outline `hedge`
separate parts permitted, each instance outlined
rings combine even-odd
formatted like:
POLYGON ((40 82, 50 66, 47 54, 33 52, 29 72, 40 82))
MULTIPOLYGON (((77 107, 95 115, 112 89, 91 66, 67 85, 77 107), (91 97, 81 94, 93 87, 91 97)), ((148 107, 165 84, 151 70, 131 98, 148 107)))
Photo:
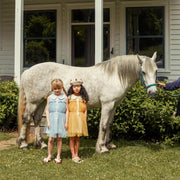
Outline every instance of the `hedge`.
MULTIPOLYGON (((180 139, 180 116, 175 117, 171 115, 176 109, 178 98, 172 97, 168 95, 163 91, 159 88, 157 88, 159 94, 154 98, 148 98, 145 88, 138 81, 128 92, 122 103, 118 106, 116 110, 112 127, 112 136, 116 139, 121 138, 132 139, 136 139, 164 141, 171 143, 174 142, 178 142, 180 139)), ((8 81, 10 82, 0 82, 0 128, 4 128, 9 129, 17 127, 17 116, 18 94, 18 87, 15 82, 8 81)), ((90 138, 97 138, 99 129, 99 125, 101 113, 101 108, 88 110, 88 117, 87 121, 88 125, 89 135, 90 138)), ((177 91, 173 91, 172 94, 180 93, 177 91)))
POLYGON ((0 82, 0 128, 3 129, 9 130, 12 129, 17 128, 17 115, 18 97, 18 87, 16 83, 12 81, 7 81, 9 82, 0 82))
MULTIPOLYGON (((177 101, 178 103, 178 98, 172 97, 168 95, 161 89, 157 87, 158 95, 154 98, 148 98, 145 88, 138 82, 128 91, 126 96, 122 103, 117 107, 112 127, 112 134, 113 138, 117 139, 121 137, 128 139, 138 139, 159 141, 163 140, 171 142, 180 140, 180 117, 175 117, 171 115, 176 111, 177 101)), ((98 133, 99 120, 100 116, 100 109, 94 109, 88 111, 88 126, 90 135, 92 138, 96 138, 98 133)), ((176 91, 174 91, 169 93, 173 94, 180 93, 180 92, 176 91)))

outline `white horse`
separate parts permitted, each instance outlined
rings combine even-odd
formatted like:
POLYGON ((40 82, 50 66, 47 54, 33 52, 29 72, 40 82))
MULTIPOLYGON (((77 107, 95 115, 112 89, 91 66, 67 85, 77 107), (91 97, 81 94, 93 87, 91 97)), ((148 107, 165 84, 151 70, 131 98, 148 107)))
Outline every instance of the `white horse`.
POLYGON ((59 78, 63 80, 65 89, 70 88, 70 80, 75 77, 83 79, 83 84, 87 91, 89 96, 88 108, 101 107, 101 115, 98 139, 96 145, 96 152, 101 153, 109 152, 109 149, 117 147, 112 142, 110 136, 110 127, 112 124, 116 106, 122 101, 125 96, 128 89, 134 85, 140 77, 140 72, 141 72, 143 80, 146 86, 148 86, 147 91, 148 96, 152 97, 156 95, 157 91, 156 87, 150 85, 155 83, 157 68, 155 61, 157 56, 155 51, 152 58, 146 57, 147 56, 131 55, 118 56, 109 60, 90 67, 75 67, 51 62, 41 63, 34 66, 27 70, 22 74, 21 79, 19 98, 19 125, 22 123, 21 131, 17 140, 21 149, 27 149, 28 145, 26 141, 27 125, 33 118, 35 125, 35 143, 41 145, 41 148, 47 148, 47 145, 43 141, 41 137, 39 125, 46 105, 46 101, 45 97, 51 89, 51 81, 56 78, 59 78))

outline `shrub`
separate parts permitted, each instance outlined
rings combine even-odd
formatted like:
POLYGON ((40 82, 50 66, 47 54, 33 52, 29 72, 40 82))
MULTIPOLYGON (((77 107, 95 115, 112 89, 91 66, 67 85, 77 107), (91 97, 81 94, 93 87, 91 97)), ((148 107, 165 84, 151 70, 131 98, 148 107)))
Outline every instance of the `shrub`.
MULTIPOLYGON (((128 91, 126 96, 122 103, 117 107, 112 127, 112 131, 113 137, 117 139, 117 138, 122 137, 129 139, 148 139, 162 140, 171 139, 176 141, 180 139, 180 133, 178 134, 180 127, 180 117, 173 118, 172 115, 176 109, 177 103, 177 98, 172 97, 166 94, 163 90, 157 87, 158 95, 154 98, 148 98, 145 88, 138 82, 128 91)), ((88 118, 89 131, 90 137, 97 137, 100 114, 100 109, 94 109, 89 111, 88 118)), ((178 93, 177 91, 173 91, 172 94, 178 93)))
POLYGON ((2 128, 9 129, 7 130, 17 127, 17 114, 18 96, 18 87, 16 83, 12 81, 7 81, 9 82, 1 82, 0 85, 0 127, 2 128))

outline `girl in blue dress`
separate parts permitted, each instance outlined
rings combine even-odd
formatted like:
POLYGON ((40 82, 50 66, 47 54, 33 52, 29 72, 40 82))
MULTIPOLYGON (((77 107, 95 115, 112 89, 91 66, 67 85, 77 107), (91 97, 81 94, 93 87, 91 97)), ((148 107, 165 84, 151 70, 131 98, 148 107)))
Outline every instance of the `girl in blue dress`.
POLYGON ((66 137, 67 136, 67 132, 65 128, 66 118, 66 114, 65 116, 66 110, 66 92, 63 86, 63 84, 62 80, 58 79, 54 79, 51 83, 53 94, 50 95, 47 99, 46 113, 47 125, 45 128, 45 133, 49 136, 48 145, 48 157, 46 158, 44 158, 43 162, 46 163, 51 161, 54 138, 57 138, 57 156, 55 160, 56 163, 59 164, 62 162, 60 155, 61 155, 62 143, 62 138, 66 137), (63 89, 64 93, 61 93, 63 89))

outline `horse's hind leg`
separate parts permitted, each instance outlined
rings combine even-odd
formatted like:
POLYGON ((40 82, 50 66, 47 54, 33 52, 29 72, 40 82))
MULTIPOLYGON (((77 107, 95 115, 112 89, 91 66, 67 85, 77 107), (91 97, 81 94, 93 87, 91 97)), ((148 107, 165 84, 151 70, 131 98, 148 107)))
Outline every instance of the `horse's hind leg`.
POLYGON ((112 111, 114 108, 114 102, 108 103, 102 105, 101 113, 101 117, 99 131, 98 139, 96 145, 96 152, 101 153, 108 153, 109 151, 106 146, 106 136, 108 124, 108 121, 112 111))
POLYGON ((47 149, 47 145, 45 144, 41 135, 41 131, 40 124, 42 117, 42 115, 44 111, 46 105, 46 101, 43 101, 38 107, 34 115, 34 119, 35 131, 35 140, 34 144, 36 147, 40 147, 42 149, 47 149))
POLYGON ((26 141, 26 134, 28 123, 24 122, 23 122, 20 133, 19 137, 17 138, 17 142, 20 146, 21 149, 26 150, 28 149, 28 145, 26 141))
MULTIPOLYGON (((37 107, 37 105, 35 104, 27 103, 26 106, 26 108, 22 116, 22 121, 23 119, 22 126, 20 132, 20 134, 17 140, 17 142, 20 146, 20 148, 24 150, 28 149, 28 145, 26 141, 28 135, 27 133, 28 129, 28 125, 30 122, 32 115, 36 109, 37 107)), ((30 133, 29 131, 28 133, 30 133)))
POLYGON ((110 117, 109 118, 107 130, 106 135, 106 145, 108 149, 116 149, 116 145, 114 145, 114 143, 112 141, 112 136, 111 127, 113 123, 114 116, 116 109, 117 108, 114 108, 111 113, 110 117))

